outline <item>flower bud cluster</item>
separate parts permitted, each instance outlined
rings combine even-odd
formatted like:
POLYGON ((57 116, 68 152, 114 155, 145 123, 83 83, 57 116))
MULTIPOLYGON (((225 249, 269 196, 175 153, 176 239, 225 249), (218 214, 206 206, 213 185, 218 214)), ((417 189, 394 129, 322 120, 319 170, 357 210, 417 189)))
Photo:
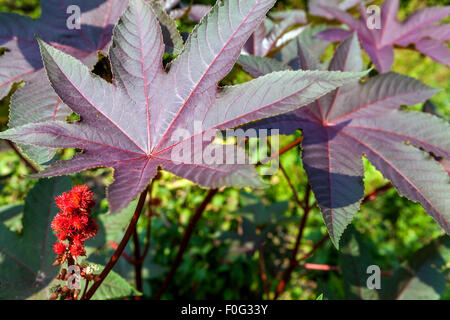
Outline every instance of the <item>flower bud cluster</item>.
POLYGON ((88 239, 94 237, 99 227, 89 213, 94 205, 93 194, 86 185, 80 185, 56 198, 56 204, 60 211, 53 220, 51 226, 56 235, 58 240, 53 246, 54 251, 61 260, 60 263, 70 256, 74 258, 85 255, 84 242, 88 239))

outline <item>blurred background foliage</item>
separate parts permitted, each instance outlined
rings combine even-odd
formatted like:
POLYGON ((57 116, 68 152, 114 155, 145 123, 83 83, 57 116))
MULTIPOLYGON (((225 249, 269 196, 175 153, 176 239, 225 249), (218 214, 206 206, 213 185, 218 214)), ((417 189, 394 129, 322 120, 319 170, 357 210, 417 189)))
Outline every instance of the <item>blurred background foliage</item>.
MULTIPOLYGON (((228 299, 258 299, 265 298, 263 286, 260 275, 260 255, 263 254, 271 292, 275 291, 277 274, 286 267, 295 239, 302 212, 296 205, 286 179, 280 172, 264 179, 272 186, 265 190, 241 190, 229 188, 216 195, 208 206, 196 229, 182 263, 163 298, 228 299)), ((382 270, 392 270, 411 258, 414 252, 444 233, 420 205, 400 196, 392 189, 373 200, 365 203, 353 221, 354 228, 359 232, 374 263, 380 266, 382 270)), ((150 254, 145 265, 144 297, 151 297, 156 293, 173 261, 184 230, 195 209, 202 201, 206 191, 185 180, 180 179, 165 172, 162 179, 155 185, 153 195, 161 199, 161 203, 155 210, 157 215, 152 221, 150 254)), ((393 70, 419 79, 430 86, 443 89, 431 99, 439 114, 449 120, 450 112, 450 70, 415 51, 397 49, 393 70)), ((342 273, 338 271, 316 271, 297 268, 292 275, 291 281, 282 295, 281 299, 314 299, 323 293, 325 299, 342 299, 346 297, 342 273)), ((0 206, 20 204, 37 180, 25 177, 30 173, 5 141, 0 141, 0 206)), ((97 169, 73 176, 74 183, 86 183, 95 190, 98 203, 97 214, 104 213, 108 210, 103 188, 112 180, 110 169, 97 169)), ((301 149, 297 147, 282 155, 281 161, 301 198, 305 193, 307 179, 300 160, 301 149)), ((299 253, 305 253, 327 233, 319 208, 313 208, 308 221, 299 253)), ((20 13, 36 18, 40 15, 39 0, 0 0, 0 11, 20 13)), ((340 254, 328 240, 307 262, 338 266, 340 254)), ((365 160, 365 185, 367 194, 387 182, 373 166, 365 160)), ((403 18, 418 8, 434 5, 449 5, 450 1, 426 0, 402 0, 400 13, 403 18)), ((279 0, 274 10, 305 9, 305 0, 279 0)), ((252 79, 240 69, 235 68, 223 83, 238 83, 252 79)), ((9 96, 0 102, 0 126, 5 130, 8 119, 9 96)), ((122 258, 115 270, 133 282, 132 268, 122 258)), ((6 223, 10 229, 20 232, 20 214, 6 223)), ((140 218, 138 227, 140 238, 144 241, 148 220, 140 218)), ((194 24, 184 20, 177 22, 180 30, 189 31, 194 24)), ((297 132, 297 136, 281 137, 280 146, 286 145, 299 137, 297 132)), ((193 3, 213 4, 216 0, 200 0, 193 3)), ((449 285, 441 299, 450 299, 449 285)), ((112 249, 103 253, 108 257, 112 253, 112 249)), ((67 152, 63 157, 71 157, 71 150, 67 152)), ((421 111, 422 104, 412 108, 421 111)), ((131 255, 130 244, 127 249, 131 255)))

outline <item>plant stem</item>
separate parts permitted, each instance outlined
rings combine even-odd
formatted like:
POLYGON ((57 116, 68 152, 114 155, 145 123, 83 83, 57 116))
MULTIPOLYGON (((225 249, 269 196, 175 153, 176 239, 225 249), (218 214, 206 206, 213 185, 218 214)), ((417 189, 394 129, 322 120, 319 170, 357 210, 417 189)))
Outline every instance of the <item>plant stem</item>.
POLYGON ((88 280, 86 280, 85 283, 85 285, 82 296, 81 296, 80 300, 83 300, 87 292, 87 289, 90 281, 88 280))
POLYGON ((159 300, 166 290, 168 285, 173 278, 177 270, 181 263, 183 255, 187 248, 187 247, 196 225, 207 206, 214 196, 218 191, 218 189, 212 189, 208 191, 208 192, 203 201, 197 209, 191 219, 185 231, 182 239, 177 253, 174 261, 163 283, 157 293, 155 297, 156 300, 159 300))
POLYGON ((262 161, 260 161, 255 165, 258 166, 259 166, 263 164, 264 163, 266 163, 272 159, 273 159, 280 156, 290 150, 299 145, 303 141, 303 137, 300 137, 283 148, 281 149, 277 152, 272 155, 271 155, 262 161))
POLYGON ((93 296, 95 292, 112 269, 120 257, 127 244, 135 229, 135 227, 142 211, 148 191, 148 186, 141 194, 136 208, 134 214, 126 231, 118 247, 101 273, 99 280, 94 282, 84 298, 85 300, 89 300, 93 296))
POLYGON ((280 156, 295 147, 301 144, 303 140, 303 137, 300 137, 289 144, 283 148, 281 149, 276 153, 271 157, 274 157, 280 156))
MULTIPOLYGON (((339 271, 342 269, 338 266, 334 266, 332 265, 320 264, 307 263, 297 266, 308 270, 328 271, 339 271)), ((393 272, 391 271, 383 271, 382 269, 381 274, 383 276, 389 277, 393 275, 393 272)))
POLYGON ((139 236, 138 238, 137 226, 135 226, 133 233, 134 254, 135 264, 134 262, 135 276, 136 289, 141 292, 142 292, 142 286, 143 288, 142 281, 142 264, 140 251, 139 236))
POLYGON ((279 167, 285 178, 293 194, 294 198, 296 202, 299 207, 304 209, 304 207, 298 196, 297 192, 290 178, 287 173, 287 172, 280 162, 279 165, 279 167))
MULTIPOLYGON (((285 178, 293 194, 294 198, 296 202, 299 207, 304 209, 304 207, 298 196, 297 192, 290 178, 287 173, 287 172, 281 162, 279 162, 279 167, 285 178)), ((270 148, 271 148, 271 144, 269 140, 267 138, 267 143, 269 147, 270 148)), ((293 145, 297 145, 295 142, 293 145)), ((303 139, 300 140, 300 141, 301 142, 303 139)), ((297 138, 296 142, 298 140, 297 138)))
POLYGON ((151 231, 153 214, 152 205, 152 188, 154 180, 153 180, 148 191, 149 199, 147 210, 148 217, 148 221, 146 237, 146 241, 143 253, 142 252, 141 258, 142 262, 144 261, 149 251, 151 242, 151 231))
POLYGON ((312 270, 327 271, 338 271, 340 270, 339 266, 334 266, 323 264, 318 264, 306 263, 302 265, 300 265, 298 266, 308 270, 312 270))
POLYGON ((289 282, 291 275, 297 264, 297 256, 303 234, 304 226, 306 223, 306 219, 309 213, 309 210, 304 212, 300 225, 294 248, 291 255, 288 266, 283 273, 280 281, 278 284, 274 297, 275 301, 277 299, 284 289, 287 283, 289 282))
POLYGON ((39 170, 35 165, 34 163, 33 163, 23 155, 17 146, 12 142, 8 140, 5 141, 9 144, 9 145, 15 152, 26 166, 34 173, 38 173, 39 171, 39 170))
POLYGON ((259 265, 260 275, 266 299, 269 299, 270 297, 270 283, 269 283, 266 271, 263 252, 262 248, 261 247, 258 251, 259 259, 259 265))
MULTIPOLYGON (((126 252, 122 252, 122 255, 127 262, 134 265, 135 263, 135 262, 134 258, 129 256, 126 252)), ((113 250, 117 250, 118 246, 117 242, 111 241, 107 243, 113 250)))
POLYGON ((308 258, 313 255, 316 251, 318 249, 329 239, 329 234, 327 233, 326 235, 321 238, 322 239, 318 241, 309 252, 304 255, 297 261, 297 265, 302 261, 306 260, 308 258))
POLYGON ((386 183, 386 184, 380 187, 379 187, 364 197, 362 204, 363 204, 370 201, 375 199, 378 196, 384 193, 392 188, 394 186, 390 183, 386 183))
MULTIPOLYGON (((143 264, 150 247, 151 227, 151 220, 153 215, 151 206, 153 185, 156 180, 156 178, 151 181, 151 182, 148 188, 148 192, 149 200, 147 206, 148 226, 147 224, 146 241, 144 250, 141 254, 139 239, 136 225, 133 235, 134 251, 134 261, 130 262, 134 265, 135 271, 135 277, 136 287, 138 291, 143 292, 143 279, 142 274, 143 264)), ((135 299, 141 299, 138 295, 135 299)))
POLYGON ((279 281, 274 297, 275 301, 282 292, 289 281, 292 273, 295 268, 298 264, 297 257, 300 246, 301 241, 303 237, 304 231, 306 225, 307 219, 311 210, 309 205, 309 201, 311 193, 311 190, 309 184, 307 184, 304 202, 301 206, 304 212, 299 226, 299 229, 294 247, 289 262, 288 266, 282 275, 280 282, 279 281))
POLYGON ((306 260, 308 258, 320 247, 322 246, 329 237, 329 234, 326 234, 317 244, 313 245, 315 246, 311 249, 312 250, 303 256, 298 260, 294 260, 293 264, 292 262, 292 258, 288 267, 285 271, 282 278, 278 284, 274 298, 274 300, 278 299, 285 287, 289 281, 293 271, 296 267, 300 265, 300 261, 306 260))

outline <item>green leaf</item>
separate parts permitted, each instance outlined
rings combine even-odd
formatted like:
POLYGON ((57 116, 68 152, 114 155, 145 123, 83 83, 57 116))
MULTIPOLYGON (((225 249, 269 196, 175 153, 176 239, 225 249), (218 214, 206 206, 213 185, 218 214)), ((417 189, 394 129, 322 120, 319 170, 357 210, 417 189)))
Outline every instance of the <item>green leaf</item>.
POLYGON ((439 299, 446 288, 446 280, 441 269, 445 268, 446 263, 450 260, 450 238, 447 234, 434 240, 419 250, 394 273, 387 286, 385 297, 387 299, 410 300, 425 300, 423 299, 432 300, 439 299))
POLYGON ((19 215, 23 212, 23 206, 22 204, 18 204, 16 205, 7 205, 0 207, 0 222, 4 222, 19 215))
POLYGON ((22 204, 19 204, 15 205, 7 205, 0 207, 0 223, 3 223, 6 227, 12 231, 16 232, 20 232, 22 228, 23 205, 22 204))
POLYGON ((52 249, 52 244, 57 240, 51 229, 51 221, 58 211, 54 203, 54 197, 71 188, 71 183, 69 177, 59 177, 57 178, 40 180, 29 193, 25 200, 23 220, 23 232, 19 235, 9 230, 4 224, 0 224, 0 299, 44 299, 48 298, 48 285, 60 270, 56 267, 52 266, 55 256, 52 249))
POLYGON ((378 291, 375 289, 369 289, 367 286, 367 279, 371 275, 367 273, 367 267, 373 265, 367 248, 361 236, 351 224, 345 232, 342 238, 342 246, 340 252, 340 265, 344 281, 344 286, 347 299, 368 300, 378 299, 378 291))
MULTIPOLYGON (((111 271, 99 287, 91 299, 94 300, 106 300, 117 299, 126 297, 131 296, 141 295, 142 294, 132 286, 123 278, 120 275, 113 271, 111 271)), ((96 269, 95 273, 100 273, 104 268, 104 266, 97 264, 91 263, 86 261, 84 262, 95 269, 96 269)), ((84 291, 85 281, 82 281, 81 291, 84 291)))

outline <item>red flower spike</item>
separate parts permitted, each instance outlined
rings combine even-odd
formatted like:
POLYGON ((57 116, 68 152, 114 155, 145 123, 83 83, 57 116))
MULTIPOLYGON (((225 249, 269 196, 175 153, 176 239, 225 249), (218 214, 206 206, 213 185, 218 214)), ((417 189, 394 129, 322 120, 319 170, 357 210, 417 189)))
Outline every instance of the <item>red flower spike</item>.
POLYGON ((76 258, 85 254, 84 242, 88 239, 94 237, 97 232, 98 228, 97 224, 90 215, 90 211, 94 205, 93 194, 86 185, 80 185, 72 188, 69 192, 65 192, 60 196, 55 199, 56 205, 61 211, 55 217, 52 222, 51 226, 59 241, 54 246, 55 252, 59 254, 58 252, 64 253, 68 249, 71 255, 76 258), (63 244, 62 241, 67 241, 68 245, 63 244), (64 246, 64 251, 61 247, 64 246))

